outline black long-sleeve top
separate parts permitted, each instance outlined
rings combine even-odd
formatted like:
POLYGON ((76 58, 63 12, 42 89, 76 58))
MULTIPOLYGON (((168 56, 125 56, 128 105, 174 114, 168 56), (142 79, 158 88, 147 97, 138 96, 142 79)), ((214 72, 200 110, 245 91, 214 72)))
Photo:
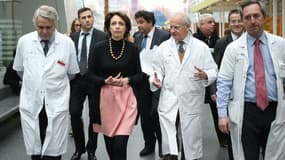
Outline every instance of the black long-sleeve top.
MULTIPOLYGON (((132 43, 125 41, 125 48, 122 57, 117 60, 114 59, 111 55, 109 40, 103 41, 97 44, 94 49, 94 53, 90 54, 88 65, 88 73, 87 75, 94 85, 96 86, 91 98, 89 98, 90 104, 93 109, 90 110, 91 118, 92 123, 100 123, 101 121, 99 106, 100 102, 100 90, 103 85, 105 85, 105 79, 110 76, 115 76, 119 73, 121 73, 121 76, 129 78, 129 83, 131 86, 137 99, 138 99, 138 92, 139 84, 143 79, 143 74, 141 70, 139 55, 139 49, 132 43)), ((123 44, 123 40, 117 41, 111 39, 113 53, 117 58, 120 53, 122 49, 123 44)))

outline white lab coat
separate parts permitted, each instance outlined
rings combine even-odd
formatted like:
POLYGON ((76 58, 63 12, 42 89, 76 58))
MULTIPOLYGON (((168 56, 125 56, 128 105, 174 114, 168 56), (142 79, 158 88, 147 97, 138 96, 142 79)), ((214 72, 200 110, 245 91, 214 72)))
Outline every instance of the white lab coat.
MULTIPOLYGON (((247 72, 249 63, 246 34, 244 34, 238 39, 230 44, 226 50, 223 59, 219 74, 219 78, 226 80, 233 80, 233 87, 231 93, 231 99, 228 105, 228 109, 230 122, 230 128, 234 158, 238 160, 244 160, 244 154, 241 141, 242 127, 244 107, 244 95, 247 72)), ((272 122, 270 131, 266 147, 265 160, 285 160, 285 151, 284 153, 285 145, 285 101, 283 85, 283 80, 285 77, 285 39, 271 34, 266 33, 268 40, 268 44, 270 53, 273 63, 276 76, 276 82, 278 90, 278 102, 276 114, 276 119, 272 122)))
POLYGON ((24 72, 23 77, 22 87, 20 95, 20 102, 19 106, 24 140, 28 156, 29 155, 45 155, 54 156, 61 155, 66 152, 67 145, 69 105, 70 90, 68 74, 74 74, 79 72, 74 43, 69 37, 55 31, 55 39, 48 51, 47 56, 44 55, 43 49, 36 31, 27 34, 21 37, 18 42, 15 60, 13 67, 17 71, 24 72), (45 107, 48 119, 48 123, 45 140, 42 148, 41 143, 39 129, 39 120, 38 116, 43 106, 45 100, 45 107))
MULTIPOLYGON (((176 139, 176 130, 175 123, 178 111, 179 110, 181 128, 184 151, 186 160, 196 159, 202 157, 202 140, 201 115, 202 108, 204 104, 204 99, 205 87, 215 81, 217 73, 217 66, 212 57, 210 50, 207 45, 203 42, 195 38, 191 34, 190 40, 183 59, 182 64, 180 64, 179 58, 175 41, 172 36, 169 40, 164 42, 159 46, 153 65, 154 70, 157 74, 162 84, 158 108, 159 117, 162 134, 162 150, 163 154, 169 154, 178 155, 178 151, 176 139), (204 70, 208 76, 208 80, 197 80, 194 76, 195 71, 194 66, 196 66, 204 70)), ((153 81, 153 75, 150 78, 151 88, 153 92, 156 89, 151 82, 153 81)))

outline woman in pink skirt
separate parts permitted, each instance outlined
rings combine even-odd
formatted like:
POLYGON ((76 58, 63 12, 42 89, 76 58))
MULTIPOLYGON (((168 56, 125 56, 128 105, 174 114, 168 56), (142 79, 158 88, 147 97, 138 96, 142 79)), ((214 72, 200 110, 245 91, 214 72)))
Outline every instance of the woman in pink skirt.
POLYGON ((94 104, 90 113, 93 117, 92 119, 94 131, 103 133, 108 154, 111 160, 127 160, 127 144, 129 136, 132 131, 137 119, 137 101, 138 85, 142 80, 143 76, 140 65, 139 56, 139 49, 132 43, 127 40, 131 26, 130 19, 125 14, 118 12, 112 12, 105 16, 105 28, 111 37, 107 40, 97 44, 89 56, 89 70, 88 77, 96 87, 94 91, 94 97, 90 98, 91 104, 94 104))

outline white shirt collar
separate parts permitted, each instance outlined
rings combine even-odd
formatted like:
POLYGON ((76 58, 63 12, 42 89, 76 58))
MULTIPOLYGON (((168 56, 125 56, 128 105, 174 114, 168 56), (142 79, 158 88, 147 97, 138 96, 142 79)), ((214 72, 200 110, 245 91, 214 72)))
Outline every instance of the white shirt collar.
POLYGON ((233 41, 237 39, 239 36, 235 34, 232 32, 231 31, 231 36, 233 40, 233 41))
POLYGON ((155 27, 153 27, 148 34, 147 33, 148 38, 152 39, 154 33, 155 27))

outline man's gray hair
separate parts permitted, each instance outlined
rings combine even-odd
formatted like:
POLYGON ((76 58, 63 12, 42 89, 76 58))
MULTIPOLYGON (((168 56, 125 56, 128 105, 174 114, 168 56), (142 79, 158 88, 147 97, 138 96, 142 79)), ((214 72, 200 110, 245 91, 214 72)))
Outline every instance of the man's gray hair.
POLYGON ((36 10, 34 13, 33 20, 34 26, 36 26, 36 20, 38 16, 40 16, 54 21, 55 23, 55 25, 58 19, 58 14, 55 8, 51 7, 52 6, 43 5, 41 6, 37 9, 36 10))
POLYGON ((198 26, 199 27, 203 24, 204 24, 206 19, 209 17, 213 18, 214 19, 212 14, 208 13, 203 13, 205 14, 201 14, 199 17, 198 26))
POLYGON ((189 16, 186 14, 184 14, 182 21, 183 24, 186 25, 191 25, 191 21, 189 16))
POLYGON ((187 25, 187 24, 191 25, 191 21, 190 18, 186 13, 182 12, 177 12, 173 14, 172 17, 173 18, 178 17, 176 16, 182 17, 182 23, 183 25, 187 25))

